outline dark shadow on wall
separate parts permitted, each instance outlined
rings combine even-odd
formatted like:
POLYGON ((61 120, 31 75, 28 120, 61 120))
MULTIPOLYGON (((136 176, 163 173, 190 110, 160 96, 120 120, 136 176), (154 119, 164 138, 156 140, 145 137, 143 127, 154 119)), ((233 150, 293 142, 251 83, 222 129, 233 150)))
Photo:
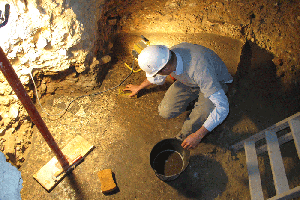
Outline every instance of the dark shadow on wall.
MULTIPOLYGON (((214 131, 224 137, 220 140, 216 140, 212 137, 208 137, 202 142, 217 143, 226 146, 243 140, 254 134, 250 129, 249 132, 242 130, 238 133, 232 131, 235 126, 241 126, 238 124, 242 119, 246 118, 254 124, 259 131, 264 129, 298 112, 300 109, 298 102, 300 99, 299 89, 295 88, 291 88, 293 92, 287 93, 282 83, 281 78, 277 76, 276 71, 278 70, 272 60, 274 56, 266 50, 261 48, 254 43, 247 41, 243 47, 239 63, 236 74, 234 76, 234 81, 229 87, 228 97, 230 105, 230 112, 227 118, 224 122, 225 125, 217 127, 214 131), (226 130, 222 129, 226 126, 226 130)), ((247 127, 247 124, 242 125, 247 127)))
MULTIPOLYGON (((96 76, 96 82, 99 86, 102 85, 102 84, 104 80, 109 78, 110 74, 109 75, 109 70, 121 60, 125 60, 124 58, 126 58, 130 56, 130 53, 127 47, 123 44, 122 39, 123 38, 114 37, 116 38, 112 38, 113 48, 112 46, 111 52, 114 52, 108 55, 112 56, 111 57, 111 61, 109 63, 105 64, 100 64, 96 66, 94 74, 95 72, 96 76)), ((100 60, 103 55, 103 52, 99 51, 97 53, 97 59, 100 60)), ((126 60, 126 62, 131 65, 132 61, 133 60, 126 60)), ((128 75, 130 73, 129 69, 128 71, 128 75)), ((116 82, 115 85, 120 83, 116 82)), ((121 77, 120 80, 121 82, 121 77)))
POLYGON ((228 178, 221 165, 216 161, 205 156, 195 155, 190 158, 190 163, 186 170, 176 179, 171 182, 165 182, 177 190, 179 194, 192 199, 214 199, 221 195, 225 190, 228 182, 228 178))
MULTIPOLYGON (((278 69, 273 62, 273 55, 266 50, 261 48, 254 43, 247 41, 243 47, 237 71, 234 77, 234 82, 230 87, 228 94, 230 105, 230 113, 225 122, 225 131, 221 126, 214 130, 220 135, 224 132, 223 138, 217 142, 220 146, 232 145, 245 139, 300 111, 300 104, 299 106, 300 96, 299 87, 291 84, 288 89, 282 80, 283 76, 278 76, 278 69), (247 127, 256 126, 257 132, 251 130, 247 131, 247 127), (242 119, 248 119, 243 123, 239 124, 242 119), (240 130, 233 128, 237 126, 240 130)), ((269 157, 267 151, 259 156, 260 158, 259 165, 261 176, 264 196, 270 198, 276 194, 269 157)), ((293 144, 287 144, 281 145, 282 155, 284 159, 288 157, 288 161, 284 163, 290 185, 294 185, 292 188, 298 185, 297 178, 299 181, 299 173, 293 173, 299 163, 294 160, 299 160, 293 144), (292 164, 296 165, 291 167, 292 164)), ((215 143, 214 138, 208 137, 204 142, 215 143)))

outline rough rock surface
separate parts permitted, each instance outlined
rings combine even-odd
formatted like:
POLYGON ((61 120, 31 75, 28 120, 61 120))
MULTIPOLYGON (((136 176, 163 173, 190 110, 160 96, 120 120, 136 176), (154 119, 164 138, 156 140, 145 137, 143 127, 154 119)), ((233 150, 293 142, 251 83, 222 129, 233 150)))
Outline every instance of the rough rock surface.
POLYGON ((93 53, 94 45, 97 39, 97 21, 100 17, 103 1, 99 0, 89 1, 62 1, 64 0, 49 1, 45 0, 37 1, 30 0, 26 1, 15 1, 9 0, 0 4, 3 8, 5 3, 10 4, 10 17, 7 25, 0 29, 1 36, 0 44, 7 56, 14 66, 17 72, 22 68, 28 67, 33 68, 45 68, 52 71, 61 71, 69 68, 70 64, 85 65, 90 64, 92 55, 87 55, 93 53))
MULTIPOLYGON (((30 97, 34 98, 32 82, 27 74, 31 72, 42 74, 47 72, 55 76, 57 72, 68 70, 71 66, 76 66, 77 73, 81 73, 88 69, 95 55, 95 45, 98 39, 98 23, 104 2, 104 0, 83 1, 43 0, 38 1, 32 0, 18 1, 10 0, 0 1, 0 8, 4 17, 5 4, 10 4, 10 12, 8 23, 0 29, 0 45, 28 92, 30 97)), ((0 72, 0 140, 0 148, 15 165, 19 166, 24 159, 22 155, 30 142, 32 124, 26 112, 4 77, 0 72), (16 141, 16 144, 10 141, 16 141)), ((57 88, 47 87, 45 80, 41 83, 37 81, 37 85, 41 87, 40 94, 53 93, 57 88)))
MULTIPOLYGON (((299 61, 300 5, 298 1, 285 1, 275 0, 258 2, 253 0, 247 2, 228 0, 213 1, 177 0, 160 1, 114 0, 106 2, 102 0, 84 1, 80 0, 70 1, 57 0, 53 1, 45 0, 36 1, 32 0, 20 1, 7 0, 0 3, 0 10, 4 10, 4 5, 9 2, 11 12, 8 24, 0 29, 0 46, 3 48, 33 100, 37 100, 30 77, 23 75, 29 72, 23 69, 33 68, 36 82, 39 89, 39 97, 67 91, 71 93, 78 91, 86 93, 97 86, 105 76, 108 66, 106 62, 114 59, 107 56, 111 51, 120 48, 112 44, 112 36, 116 33, 132 33, 138 35, 142 33, 194 34, 201 33, 211 33, 236 39, 255 45, 272 54, 276 79, 286 90, 286 97, 290 92, 299 93, 300 68, 299 61), (62 84, 63 80, 69 84, 62 84)), ((5 152, 14 149, 17 156, 14 162, 18 167, 24 158, 23 154, 30 141, 32 124, 23 107, 1 73, 0 75, 0 150, 5 152), (10 136, 16 137, 19 143, 7 142, 10 136), (26 136, 19 136, 25 129, 27 133, 26 136)), ((150 42, 159 43, 166 42, 157 40, 150 42)))
MULTIPOLYGON (((43 100, 42 104, 48 107, 47 111, 54 113, 68 107, 67 103, 75 98, 63 94, 70 93, 86 93, 102 82, 110 66, 107 62, 115 62, 115 57, 107 56, 113 51, 123 50, 124 46, 112 43, 111 39, 115 33, 140 35, 146 33, 154 38, 150 43, 168 43, 168 33, 184 38, 203 33, 225 36, 242 41, 244 45, 242 54, 238 78, 234 83, 236 91, 231 90, 232 110, 226 124, 214 133, 219 136, 217 143, 231 144, 275 123, 294 112, 300 110, 292 105, 299 101, 299 82, 300 28, 299 1, 265 0, 260 1, 224 0, 217 1, 181 0, 154 1, 150 0, 113 0, 109 1, 99 0, 88 1, 76 0, 27 0, 21 1, 7 0, 0 3, 0 10, 3 10, 5 2, 11 4, 11 16, 8 24, 0 30, 0 45, 6 53, 33 100, 37 100, 30 77, 22 75, 28 73, 28 67, 33 68, 39 95, 43 100), (289 91, 293 91, 294 103, 289 104, 289 91), (54 95, 61 95, 62 100, 54 99, 54 95), (158 34, 164 34, 165 38, 160 38, 158 34)), ((86 107, 70 107, 71 116, 63 121, 59 121, 60 125, 52 124, 53 129, 59 133, 67 130, 76 133, 83 127, 92 130, 100 121, 98 134, 106 134, 104 138, 116 145, 115 151, 120 147, 118 143, 122 137, 117 138, 115 120, 123 120, 127 130, 136 126, 121 118, 120 112, 138 118, 142 115, 142 105, 153 110, 160 98, 149 98, 148 106, 140 99, 132 102, 127 101, 117 109, 108 106, 114 106, 117 100, 101 97, 104 102, 98 101, 96 105, 89 101, 79 101, 77 105, 86 107), (98 113, 102 117, 101 121, 98 117, 90 119, 90 113, 98 113), (70 119, 80 124, 77 126, 70 126, 70 119), (133 104, 129 113, 126 104, 133 104), (106 136, 111 128, 111 135, 106 136)), ((25 110, 0 72, 0 149, 13 164, 19 167, 26 158, 26 149, 30 146, 32 134, 32 124, 25 110)), ((231 159, 235 159, 228 151, 225 157, 223 152, 213 150, 205 144, 202 144, 212 156, 212 160, 220 159, 224 169, 230 180, 229 189, 219 198, 234 199, 245 199, 249 198, 246 172, 243 160, 233 162, 241 167, 232 167, 231 159), (243 176, 237 177, 235 173, 240 170, 243 176)), ((293 187, 299 183, 299 173, 295 172, 289 158, 291 152, 287 151, 286 162, 288 174, 293 178, 293 187)), ((123 58, 119 58, 121 72, 105 77, 112 87, 123 73, 123 58)), ((219 176, 216 183, 207 175, 200 174, 198 178, 206 177, 214 186, 219 184, 219 176)), ((263 179, 265 187, 271 187, 267 176, 263 179)), ((213 166, 219 172, 215 164, 207 166, 206 172, 211 172, 213 166)), ((213 194, 208 186, 206 193, 216 197, 220 192, 213 194)), ((64 134, 64 140, 59 141, 63 146, 68 140, 64 134)), ((94 141, 102 142, 91 133, 94 141)), ((213 41, 212 46, 223 48, 213 41)), ((211 136, 209 142, 216 140, 211 136)), ((299 167, 299 158, 295 162, 299 167)), ((107 142, 107 150, 111 144, 107 142)), ((50 153, 46 149, 43 154, 50 153)), ((158 90, 161 95, 164 90, 158 90)), ((149 120, 150 113, 145 119, 149 120)), ((123 128, 118 132, 124 133, 123 128)), ((152 122, 158 119, 153 117, 152 122)), ((149 109, 149 113, 155 112, 149 109)))

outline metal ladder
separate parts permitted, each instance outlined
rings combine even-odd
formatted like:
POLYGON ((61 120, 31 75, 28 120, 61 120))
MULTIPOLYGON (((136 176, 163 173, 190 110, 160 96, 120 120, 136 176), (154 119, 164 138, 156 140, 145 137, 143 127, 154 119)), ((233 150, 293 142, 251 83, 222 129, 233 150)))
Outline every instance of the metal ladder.
POLYGON ((292 189, 289 188, 288 182, 279 146, 293 139, 297 150, 298 157, 300 158, 300 111, 294 115, 285 119, 262 131, 236 144, 231 146, 232 150, 237 151, 243 148, 245 149, 247 167, 249 179, 249 185, 251 197, 252 200, 264 200, 260 175, 258 164, 257 155, 266 151, 268 151, 274 183, 276 191, 276 195, 268 200, 287 199, 295 198, 300 196, 300 185, 292 189), (291 132, 277 138, 276 132, 290 127, 291 132), (266 144, 260 147, 255 148, 255 143, 264 138, 266 139, 266 144))

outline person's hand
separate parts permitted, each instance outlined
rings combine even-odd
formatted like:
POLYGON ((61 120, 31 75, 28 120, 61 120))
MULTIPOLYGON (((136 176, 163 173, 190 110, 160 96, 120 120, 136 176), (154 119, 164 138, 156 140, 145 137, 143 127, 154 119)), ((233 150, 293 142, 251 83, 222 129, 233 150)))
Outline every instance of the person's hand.
POLYGON ((135 95, 139 92, 140 88, 139 86, 130 84, 128 85, 126 85, 125 89, 122 90, 125 91, 131 91, 132 93, 128 96, 131 97, 135 95))
POLYGON ((182 143, 181 146, 186 149, 188 150, 196 148, 200 142, 202 138, 198 135, 195 133, 193 133, 187 137, 182 143))
POLYGON ((182 142, 181 146, 186 149, 188 150, 196 148, 202 139, 206 135, 210 132, 208 131, 203 125, 200 129, 190 135, 182 142))

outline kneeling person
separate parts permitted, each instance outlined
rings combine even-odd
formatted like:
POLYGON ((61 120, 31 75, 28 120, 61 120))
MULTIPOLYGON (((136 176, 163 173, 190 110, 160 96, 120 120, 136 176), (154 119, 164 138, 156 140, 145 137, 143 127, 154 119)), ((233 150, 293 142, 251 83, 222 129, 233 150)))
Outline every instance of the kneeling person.
POLYGON ((140 68, 146 72, 146 79, 139 85, 128 84, 124 90, 128 90, 132 92, 130 96, 133 96, 143 89, 153 84, 163 85, 168 74, 177 79, 169 88, 159 106, 159 114, 165 118, 172 118, 176 117, 186 110, 189 104, 194 101, 196 102, 189 116, 184 123, 180 133, 175 137, 183 141, 182 146, 187 149, 193 149, 198 145, 204 136, 225 120, 229 112, 229 105, 227 96, 225 94, 228 89, 226 83, 231 83, 233 79, 229 73, 224 63, 215 52, 203 46, 187 43, 181 43, 168 49, 165 45, 154 45, 146 47, 139 55, 138 62, 140 68))

